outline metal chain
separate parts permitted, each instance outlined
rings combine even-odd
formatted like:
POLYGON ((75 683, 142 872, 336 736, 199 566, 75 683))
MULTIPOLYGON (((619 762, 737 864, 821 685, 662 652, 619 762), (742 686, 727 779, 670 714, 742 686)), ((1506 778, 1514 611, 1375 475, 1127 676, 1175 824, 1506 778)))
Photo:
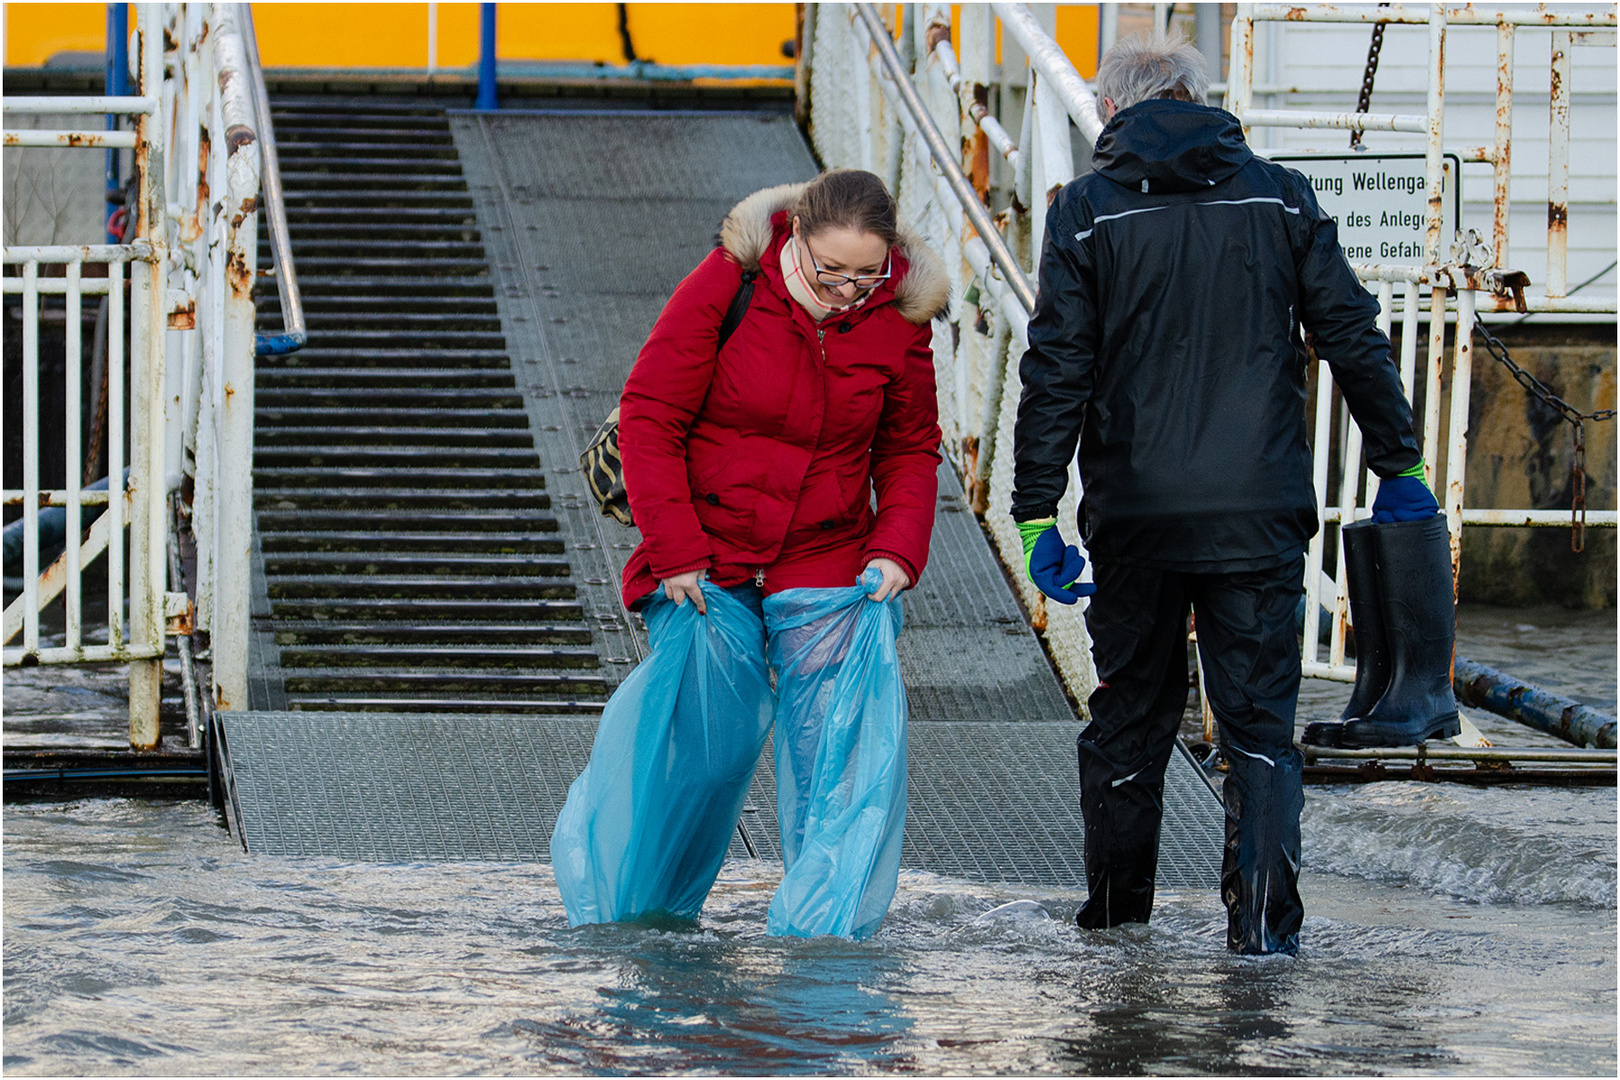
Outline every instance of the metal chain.
MULTIPOLYGON (((1369 111, 1380 55, 1387 24, 1380 22, 1373 25, 1362 85, 1358 96, 1357 113, 1365 113, 1369 111)), ((1350 148, 1359 150, 1364 132, 1356 129, 1350 136, 1350 148)), ((1380 8, 1388 7, 1388 3, 1379 3, 1380 8)))
POLYGON ((1532 374, 1516 364, 1503 343, 1482 323, 1476 323, 1475 328, 1490 355, 1507 369, 1515 380, 1532 396, 1559 413, 1561 419, 1571 424, 1574 443, 1574 455, 1572 461, 1572 551, 1579 553, 1584 550, 1584 531, 1586 523, 1586 451, 1584 421, 1601 422, 1616 418, 1616 409, 1607 409, 1584 413, 1560 397, 1532 374))

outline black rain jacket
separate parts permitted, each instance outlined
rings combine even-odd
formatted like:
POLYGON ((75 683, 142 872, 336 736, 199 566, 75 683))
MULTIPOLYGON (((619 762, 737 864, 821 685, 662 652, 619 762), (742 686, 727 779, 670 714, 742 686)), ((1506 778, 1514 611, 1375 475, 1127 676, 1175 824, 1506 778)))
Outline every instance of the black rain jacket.
POLYGON ((1091 555, 1171 570, 1226 572, 1271 566, 1300 551, 1318 527, 1305 413, 1307 356, 1299 326, 1312 333, 1364 436, 1367 465, 1382 478, 1399 474, 1421 460, 1389 341, 1375 324, 1379 305, 1356 278, 1338 244, 1336 225, 1320 209, 1304 175, 1252 155, 1235 117, 1219 109, 1173 100, 1149 100, 1118 112, 1096 143, 1091 172, 1064 187, 1049 210, 1036 305, 1020 370, 1023 386, 1016 425, 1013 518, 1022 521, 1054 515, 1079 443, 1082 533, 1091 555))

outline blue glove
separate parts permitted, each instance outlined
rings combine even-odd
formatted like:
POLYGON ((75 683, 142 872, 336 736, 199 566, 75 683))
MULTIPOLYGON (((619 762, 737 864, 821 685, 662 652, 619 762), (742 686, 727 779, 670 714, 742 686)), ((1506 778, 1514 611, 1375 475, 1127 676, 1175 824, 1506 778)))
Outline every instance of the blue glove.
POLYGON ((1027 577, 1048 597, 1066 605, 1075 604, 1080 597, 1093 595, 1097 590, 1094 584, 1077 582, 1085 566, 1085 560, 1074 546, 1064 544, 1054 518, 1016 523, 1024 549, 1027 577))
POLYGON ((1374 521, 1379 524, 1426 519, 1440 512, 1437 501, 1423 480, 1423 463, 1419 464, 1395 477, 1381 480, 1378 492, 1372 507, 1374 521))

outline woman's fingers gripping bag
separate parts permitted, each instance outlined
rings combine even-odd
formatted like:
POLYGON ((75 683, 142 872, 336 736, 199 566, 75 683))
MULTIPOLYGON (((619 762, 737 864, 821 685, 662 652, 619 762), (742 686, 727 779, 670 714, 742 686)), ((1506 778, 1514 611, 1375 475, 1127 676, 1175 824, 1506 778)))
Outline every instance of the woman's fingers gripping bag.
POLYGON ((856 587, 837 589, 791 589, 764 599, 772 665, 778 672, 778 722, 775 747, 779 818, 786 871, 769 909, 767 931, 773 935, 865 937, 876 931, 896 890, 906 805, 906 701, 894 645, 903 621, 900 600, 873 602, 867 596, 881 585, 881 573, 868 568, 856 587))
POLYGON ((629 920, 654 913, 695 919, 719 872, 773 718, 774 700, 764 662, 762 620, 726 591, 704 583, 705 616, 689 602, 679 606, 659 594, 644 606, 652 653, 621 684, 605 707, 588 764, 572 785, 551 839, 552 862, 570 925, 629 920))

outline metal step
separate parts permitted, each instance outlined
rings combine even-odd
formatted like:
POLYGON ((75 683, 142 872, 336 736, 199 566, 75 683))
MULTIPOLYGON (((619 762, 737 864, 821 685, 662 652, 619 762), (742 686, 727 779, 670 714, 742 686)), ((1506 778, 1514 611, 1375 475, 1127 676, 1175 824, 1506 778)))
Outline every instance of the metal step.
POLYGON ((497 467, 539 469, 538 454, 531 448, 479 447, 371 446, 297 445, 280 447, 258 447, 255 451, 255 468, 296 469, 300 467, 322 468, 331 466, 383 468, 407 467, 433 469, 456 468, 460 469, 497 467))
POLYGON ((437 296, 471 297, 493 300, 493 287, 489 277, 476 275, 458 278, 433 276, 414 276, 366 277, 359 275, 308 275, 300 268, 299 277, 300 287, 306 295, 343 297, 363 295, 417 298, 431 298, 437 296))
POLYGON ((445 408, 376 404, 369 406, 334 405, 266 404, 261 397, 256 402, 256 426, 261 430, 270 427, 338 426, 364 429, 380 426, 446 427, 451 428, 477 427, 527 430, 527 416, 518 409, 504 408, 498 411, 463 407, 445 408))
POLYGON ((507 577, 555 578, 570 577, 571 569, 566 559, 539 557, 529 553, 454 552, 411 550, 267 552, 264 558, 264 571, 269 578, 277 580, 289 577, 349 576, 368 580, 375 576, 435 576, 449 580, 507 577))
POLYGON ((582 620, 584 611, 573 598, 522 598, 502 596, 493 599, 481 598, 413 597, 409 598, 375 597, 285 597, 275 603, 276 620, 317 621, 411 620, 424 625, 453 621, 469 621, 479 619, 503 619, 516 623, 539 621, 582 620))
POLYGON ((318 208, 335 206, 394 210, 398 209, 423 208, 472 211, 471 195, 459 193, 403 191, 335 192, 312 190, 297 192, 289 191, 284 194, 284 201, 289 210, 297 208, 318 208))
POLYGON ((277 136, 278 156, 283 163, 293 163, 310 158, 327 158, 343 156, 425 160, 440 159, 457 160, 459 156, 453 143, 419 144, 413 141, 414 132, 406 137, 374 141, 352 140, 348 141, 316 139, 314 131, 300 138, 283 138, 279 132, 277 136))
POLYGON ((443 226, 458 225, 476 228, 476 218, 471 208, 422 207, 418 206, 382 208, 354 205, 333 206, 289 205, 286 210, 290 230, 300 225, 313 226, 359 224, 435 224, 443 226))
POLYGON ((537 673, 554 669, 587 670, 601 666, 594 650, 563 647, 504 645, 496 647, 482 644, 472 647, 463 646, 387 643, 374 645, 354 644, 299 644, 282 647, 281 658, 282 668, 300 670, 342 668, 386 669, 405 667, 421 672, 492 672, 537 673))
POLYGON ((447 120, 437 124, 401 126, 334 126, 293 123, 276 119, 273 112, 278 141, 285 135, 301 142, 336 142, 344 144, 379 143, 454 146, 447 120))
POLYGON ((478 227, 460 222, 398 222, 391 224, 361 224, 340 220, 341 221, 289 223, 289 235, 296 248, 299 243, 328 241, 347 237, 375 241, 418 239, 431 240, 478 240, 481 234, 478 227))
MULTIPOLYGON (((406 408, 423 399, 423 393, 417 388, 324 388, 311 387, 295 389, 266 388, 256 391, 256 401, 265 407, 288 406, 364 409, 368 407, 383 408, 406 408)), ((522 395, 514 391, 475 389, 445 389, 435 392, 435 399, 457 408, 508 409, 516 411, 522 407, 522 395)))
POLYGON ((272 603, 281 598, 343 600, 370 599, 396 599, 490 600, 501 599, 570 599, 576 596, 575 584, 558 578, 522 577, 503 575, 451 578, 428 575, 396 575, 374 574, 359 578, 322 575, 284 575, 268 577, 267 582, 272 603))
POLYGON ((452 354, 439 350, 377 349, 332 349, 307 347, 298 352, 272 357, 260 357, 257 362, 259 371, 332 367, 357 368, 410 368, 418 366, 441 369, 448 359, 458 369, 487 369, 509 372, 511 365, 510 357, 503 352, 492 350, 455 350, 452 354))
POLYGON ((323 489, 307 488, 276 489, 256 484, 255 505, 258 510, 384 510, 417 514, 428 511, 447 509, 483 509, 542 510, 550 508, 550 496, 537 489, 507 490, 391 490, 384 488, 361 490, 350 488, 323 489))
POLYGON ((364 530, 377 534, 450 533, 466 535, 512 531, 553 533, 559 531, 555 516, 543 509, 513 507, 485 510, 461 508, 420 508, 407 517, 386 509, 321 507, 290 510, 260 508, 256 513, 260 533, 301 533, 307 531, 335 531, 364 530))
POLYGON ((603 677, 577 672, 484 671, 455 669, 383 671, 342 667, 295 669, 286 673, 285 688, 288 694, 375 692, 397 692, 409 689, 442 694, 454 692, 477 693, 597 695, 606 696, 607 684, 603 677))
MULTIPOLYGON (((485 251, 480 241, 463 239, 441 240, 412 237, 401 237, 392 242, 371 238, 363 240, 351 237, 295 240, 294 247, 299 265, 321 259, 379 257, 429 259, 440 261, 447 258, 484 261, 485 251)), ((259 244, 259 260, 262 265, 271 265, 271 247, 267 238, 259 244)))
POLYGON ((465 350, 480 351, 497 351, 505 349, 505 336, 498 331, 476 330, 394 330, 385 328, 346 330, 331 328, 322 331, 318 347, 326 349, 409 349, 425 352, 430 348, 445 353, 458 353, 465 350))
POLYGON ((303 297, 303 305, 306 318, 339 314, 371 315, 384 313, 471 314, 498 316, 498 308, 492 295, 449 295, 436 293, 377 295, 354 294, 338 295, 326 294, 303 297))
POLYGON ((415 552, 509 554, 562 554, 564 547, 562 541, 545 532, 500 532, 490 531, 468 534, 429 532, 338 530, 315 531, 302 530, 287 532, 263 532, 260 544, 267 557, 281 553, 350 552, 376 551, 396 553, 415 552))
POLYGON ((311 426, 307 427, 265 427, 256 438, 258 452, 270 448, 315 446, 445 448, 453 447, 533 450, 533 438, 526 430, 500 429, 461 430, 455 428, 405 427, 356 427, 311 426))
POLYGON ((401 177, 427 176, 462 176, 459 162, 452 159, 417 159, 377 156, 312 156, 302 158, 298 163, 300 172, 319 175, 329 172, 369 172, 401 177))
MULTIPOLYGON (((448 276, 453 277, 474 276, 487 271, 485 259, 439 256, 417 258, 406 255, 394 256, 362 255, 346 256, 319 256, 307 258, 295 254, 296 262, 301 271, 307 267, 314 276, 387 275, 391 273, 414 277, 448 276)), ((393 196, 376 196, 381 199, 393 196)))
POLYGON ((426 625, 417 622, 305 620, 276 619, 271 623, 277 643, 283 646, 323 644, 449 644, 464 643, 518 645, 566 644, 589 645, 592 640, 591 632, 584 625, 563 623, 504 623, 488 621, 442 622, 426 625))
POLYGON ((475 697, 460 695, 455 697, 411 696, 346 696, 288 693, 288 711, 316 713, 398 713, 431 714, 452 711, 459 717, 470 715, 520 715, 537 719, 556 715, 572 715, 575 720, 600 714, 604 702, 587 700, 541 699, 530 697, 500 696, 486 693, 475 697))
POLYGON ((304 171, 301 166, 297 169, 284 170, 282 174, 288 192, 298 192, 312 189, 324 192, 350 190, 372 193, 383 192, 444 190, 449 191, 467 191, 465 179, 458 173, 429 174, 394 172, 383 173, 354 171, 349 169, 340 170, 304 171))
POLYGON ((407 387, 436 391, 447 388, 514 388, 515 384, 510 368, 423 366, 410 368, 358 368, 350 370, 331 368, 273 367, 259 370, 254 384, 261 390, 271 388, 352 388, 407 387))
POLYGON ((295 484, 349 489, 378 487, 460 489, 542 490, 546 487, 544 474, 534 468, 471 467, 463 468, 394 465, 385 466, 337 465, 283 467, 275 466, 255 466, 253 472, 254 484, 273 488, 284 488, 295 484))

